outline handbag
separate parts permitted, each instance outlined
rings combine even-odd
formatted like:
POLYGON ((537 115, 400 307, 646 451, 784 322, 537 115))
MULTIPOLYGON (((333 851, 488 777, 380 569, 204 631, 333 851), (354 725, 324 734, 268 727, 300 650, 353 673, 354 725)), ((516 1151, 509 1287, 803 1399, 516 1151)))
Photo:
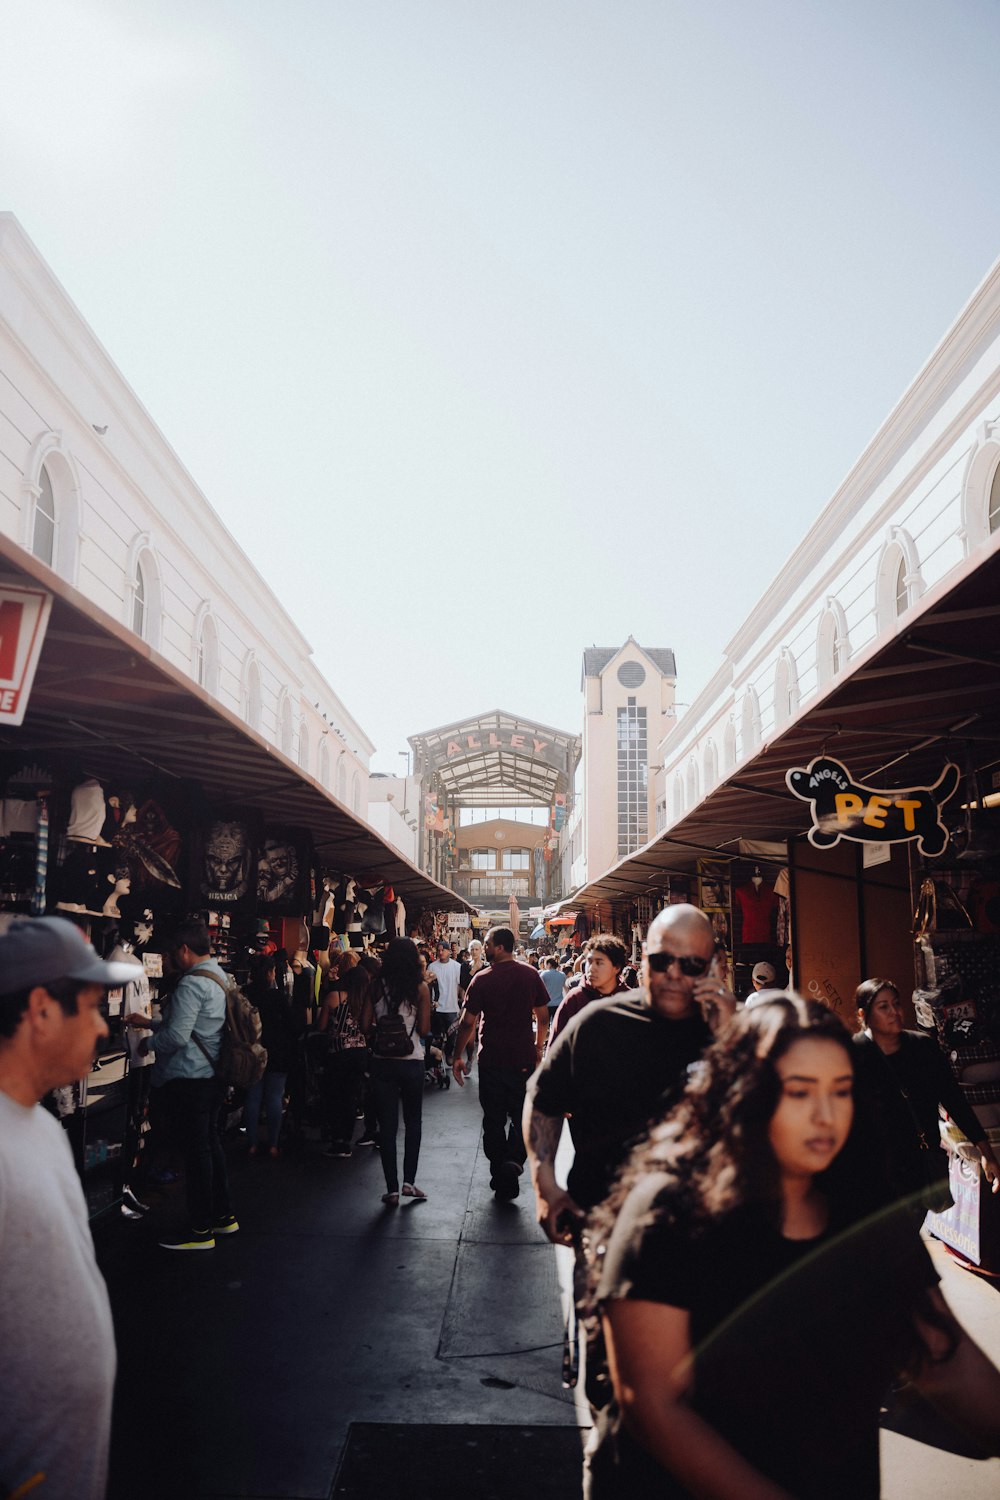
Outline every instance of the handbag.
POLYGON ((338 1008, 335 1021, 329 1032, 328 1051, 334 1055, 365 1048, 366 1042, 348 1001, 344 1000, 338 1008))

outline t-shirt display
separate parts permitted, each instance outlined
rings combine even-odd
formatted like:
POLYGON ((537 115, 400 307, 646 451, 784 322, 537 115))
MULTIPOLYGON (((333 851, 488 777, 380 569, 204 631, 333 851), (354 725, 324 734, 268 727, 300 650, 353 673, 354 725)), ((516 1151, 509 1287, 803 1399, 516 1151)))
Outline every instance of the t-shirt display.
POLYGON ((37 1494, 99 1500, 105 1495, 112 1393, 116 1364, 115 1340, 106 1286, 95 1262, 85 1201, 66 1135, 58 1122, 39 1106, 26 1108, 0 1090, 0 1347, 3 1352, 4 1398, 0 1405, 0 1477, 11 1490, 26 1485, 39 1472, 46 1477, 37 1494))
POLYGON ((479 1017, 478 1038, 478 1060, 488 1066, 526 1071, 533 1070, 536 1062, 533 1032, 533 1010, 548 1007, 548 994, 537 971, 532 966, 511 960, 494 964, 476 975, 471 982, 466 1000, 466 1011, 479 1017))
MULTIPOLYGON (((602 1266, 598 1300, 623 1298, 661 1303, 690 1311, 690 1344, 694 1354, 692 1408, 764 1474, 802 1500, 879 1500, 878 1423, 881 1400, 906 1349, 912 1308, 937 1278, 925 1249, 905 1219, 869 1220, 842 1233, 836 1224, 815 1240, 785 1240, 763 1208, 742 1208, 715 1223, 693 1224, 666 1175, 653 1173, 632 1191, 616 1222, 602 1266)), ((599 1411, 591 1447, 592 1500, 680 1500, 689 1493, 624 1431, 605 1376, 610 1402, 599 1411)), ((599 1363, 601 1340, 592 1349, 599 1363)))
POLYGON ((681 1020, 668 1019, 651 1009, 642 990, 602 1001, 593 1001, 574 1019, 551 1046, 544 1067, 534 1084, 534 1105, 541 1113, 554 1117, 568 1114, 576 1154, 567 1185, 572 1198, 587 1209, 604 1199, 632 1138, 644 1130, 650 1119, 663 1111, 660 1101, 671 1097, 686 1082, 687 1070, 711 1041, 711 1032, 700 1014, 681 1020))

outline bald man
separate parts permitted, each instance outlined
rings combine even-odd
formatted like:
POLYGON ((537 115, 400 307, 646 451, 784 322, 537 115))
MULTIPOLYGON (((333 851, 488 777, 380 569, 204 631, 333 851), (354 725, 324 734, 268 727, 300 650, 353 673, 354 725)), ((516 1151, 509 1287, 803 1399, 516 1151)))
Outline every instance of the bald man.
POLYGON ((528 1085, 523 1124, 540 1225, 554 1243, 572 1243, 578 1221, 606 1196, 631 1142, 683 1086, 688 1070, 736 1009, 736 999, 724 982, 724 967, 709 920, 693 905, 675 905, 661 911, 650 926, 644 948, 641 989, 594 1002, 576 1016, 556 1040, 528 1085), (568 1118, 576 1156, 565 1188, 558 1186, 553 1165, 564 1122, 568 1118))

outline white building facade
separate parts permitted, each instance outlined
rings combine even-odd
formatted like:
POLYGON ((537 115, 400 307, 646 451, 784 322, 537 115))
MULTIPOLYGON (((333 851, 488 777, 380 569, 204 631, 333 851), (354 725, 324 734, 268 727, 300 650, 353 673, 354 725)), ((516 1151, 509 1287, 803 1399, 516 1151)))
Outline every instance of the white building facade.
POLYGON ((369 765, 374 746, 316 667, 309 644, 224 525, 13 216, 0 212, 0 531, 53 568, 68 584, 128 628, 314 778, 357 816, 367 819, 369 765))
POLYGON ((879 645, 906 632, 920 597, 1000 547, 1000 266, 998 262, 726 649, 722 666, 659 745, 661 787, 656 832, 666 832, 803 710, 818 704, 834 684, 879 645))

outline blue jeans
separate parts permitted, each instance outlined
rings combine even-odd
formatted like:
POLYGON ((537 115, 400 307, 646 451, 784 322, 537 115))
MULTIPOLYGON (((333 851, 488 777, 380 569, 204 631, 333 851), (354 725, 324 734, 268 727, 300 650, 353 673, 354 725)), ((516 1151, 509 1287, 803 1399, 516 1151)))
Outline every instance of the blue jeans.
POLYGON ((399 1188, 396 1146, 400 1103, 402 1107, 405 1134, 404 1141, 403 1181, 411 1184, 415 1183, 421 1138, 425 1067, 422 1059, 372 1059, 371 1075, 379 1128, 379 1146, 387 1192, 397 1192, 399 1188))
POLYGON ((244 1104, 244 1120, 249 1146, 256 1147, 258 1138, 259 1122, 262 1104, 265 1112, 269 1147, 277 1147, 282 1121, 282 1111, 287 1072, 266 1069, 260 1080, 251 1086, 247 1092, 244 1104))

